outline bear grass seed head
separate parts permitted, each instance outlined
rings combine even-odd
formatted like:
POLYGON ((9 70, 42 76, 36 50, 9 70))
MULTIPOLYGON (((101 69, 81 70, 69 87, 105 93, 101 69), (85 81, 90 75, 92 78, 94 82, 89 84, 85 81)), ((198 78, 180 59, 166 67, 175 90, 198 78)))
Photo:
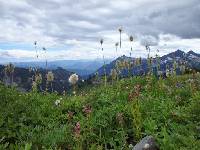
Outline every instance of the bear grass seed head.
POLYGON ((54 79, 54 75, 52 71, 49 71, 47 74, 47 80, 48 82, 52 82, 54 79))
POLYGON ((74 85, 78 82, 79 78, 77 74, 72 74, 69 78, 69 83, 73 85, 74 85))

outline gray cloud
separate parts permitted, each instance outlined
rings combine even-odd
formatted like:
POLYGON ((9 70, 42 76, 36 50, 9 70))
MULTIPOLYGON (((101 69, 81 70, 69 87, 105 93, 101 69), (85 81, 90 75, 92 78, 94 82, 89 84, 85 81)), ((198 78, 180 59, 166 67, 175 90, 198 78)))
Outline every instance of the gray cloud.
POLYGON ((145 36, 141 38, 140 44, 143 46, 157 46, 159 41, 157 41, 159 40, 152 36, 145 36))
POLYGON ((12 55, 10 55, 8 51, 3 51, 1 52, 0 53, 0 57, 12 57, 12 55))
MULTIPOLYGON (((39 32, 42 37, 42 35, 50 37, 57 41, 61 42, 69 39, 88 40, 95 40, 99 36, 98 32, 109 30, 116 30, 118 26, 122 25, 128 33, 134 34, 158 36, 160 33, 177 35, 183 38, 200 38, 200 32, 199 28, 200 24, 200 4, 199 0, 176 0, 172 1, 164 0, 153 0, 149 1, 145 0, 123 0, 125 1, 115 0, 110 1, 104 0, 62 0, 32 0, 18 1, 12 0, 9 3, 2 0, 0 2, 0 22, 10 21, 17 26, 15 27, 22 32, 24 28, 32 27, 33 32, 39 32)), ((15 35, 11 32, 6 34, 15 35)))
MULTIPOLYGON (((111 56, 115 50, 114 43, 119 41, 119 34, 117 30, 119 26, 123 26, 124 31, 123 40, 123 45, 125 50, 120 53, 121 54, 125 53, 129 54, 129 47, 128 36, 133 34, 135 41, 135 49, 138 49, 138 53, 143 53, 139 50, 144 49, 144 45, 148 45, 163 49, 164 52, 178 48, 193 48, 197 49, 200 37, 200 0, 175 0, 171 1, 167 0, 72 0, 10 0, 9 2, 2 0, 0 0, 0 42, 15 42, 32 43, 36 40, 42 45, 46 47, 67 45, 68 56, 82 56, 87 57, 84 53, 89 53, 95 57, 96 57, 96 51, 98 48, 100 37, 104 38, 104 48, 108 50, 107 55, 111 56), (184 44, 189 41, 188 45, 184 44)), ((19 51, 24 54, 19 57, 28 57, 33 54, 24 51, 19 51)), ((51 59, 56 54, 51 52, 51 59)), ((19 55, 17 51, 11 55, 19 55)), ((5 57, 7 53, 0 53, 5 57)))

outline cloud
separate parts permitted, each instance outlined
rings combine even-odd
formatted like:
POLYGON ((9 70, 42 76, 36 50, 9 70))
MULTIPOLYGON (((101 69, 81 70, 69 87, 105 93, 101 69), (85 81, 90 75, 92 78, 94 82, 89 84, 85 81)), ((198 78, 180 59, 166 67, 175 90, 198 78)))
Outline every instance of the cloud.
POLYGON ((176 40, 180 40, 181 38, 177 36, 169 34, 160 34, 159 37, 160 41, 167 42, 168 42, 176 40))
MULTIPOLYGON (((161 44, 166 46, 169 51, 180 47, 185 48, 193 48, 195 45, 190 46, 180 42, 189 40, 191 45, 195 43, 196 47, 200 46, 196 41, 196 39, 200 39, 200 32, 199 28, 200 24, 200 0, 175 0, 171 1, 167 0, 109 0, 111 1, 105 0, 51 0, 10 0, 9 3, 6 1, 0 0, 0 42, 23 43, 32 45, 33 41, 38 41, 41 45, 58 52, 58 48, 60 52, 67 51, 73 59, 83 57, 93 58, 97 57, 96 52, 99 48, 99 39, 104 37, 105 54, 109 57, 113 57, 115 49, 114 44, 119 41, 119 34, 117 30, 118 26, 123 26, 124 31, 122 35, 123 41, 122 45, 123 51, 119 51, 119 54, 129 54, 130 44, 128 40, 129 35, 133 35, 136 39, 134 43, 135 48, 140 52, 145 44, 148 44, 155 47, 155 49, 160 47, 161 44), (85 55, 85 53, 91 54, 91 56, 85 55), (180 41, 178 44, 173 41, 180 41), (64 47, 66 48, 61 49, 58 47, 64 47)), ((20 49, 23 54, 26 49, 20 49)), ((18 49, 18 47, 13 47, 10 51, 13 49, 18 49)), ((21 56, 21 55, 17 53, 15 54, 21 56)), ((55 55, 56 58, 60 56, 55 55)))
POLYGON ((141 42, 140 42, 142 46, 157 46, 158 44, 158 39, 154 38, 156 37, 150 36, 145 36, 141 38, 141 42))
MULTIPOLYGON (((114 41, 117 40, 116 37, 117 34, 113 34, 113 36, 108 36, 110 40, 105 41, 103 45, 104 50, 102 53, 99 41, 95 43, 78 41, 74 40, 67 42, 77 45, 71 47, 67 49, 60 49, 59 51, 55 50, 48 50, 47 48, 47 54, 46 54, 40 49, 38 49, 39 56, 38 60, 36 57, 36 53, 37 52, 28 50, 16 49, 6 50, 0 49, 0 59, 2 60, 17 61, 43 61, 47 58, 50 61, 57 60, 61 60, 65 59, 69 60, 86 59, 102 59, 104 54, 106 59, 108 58, 113 59, 123 55, 129 56, 130 50, 132 45, 133 50, 132 55, 134 57, 147 57, 147 52, 144 45, 143 47, 141 44, 141 40, 140 39, 136 40, 132 44, 127 40, 123 40, 122 43, 122 49, 118 48, 117 54, 114 45, 114 41)), ((175 50, 180 49, 186 52, 190 50, 192 50, 198 53, 200 52, 199 47, 200 39, 181 39, 177 37, 174 35, 159 35, 160 39, 157 39, 158 43, 153 43, 154 41, 151 43, 151 56, 155 56, 157 52, 157 49, 159 49, 159 55, 161 56, 174 51, 175 50), (163 37, 167 37, 167 40, 162 40, 163 37)), ((128 40, 128 35, 124 34, 123 38, 127 38, 128 40)), ((108 35, 112 34, 108 33, 108 35)))

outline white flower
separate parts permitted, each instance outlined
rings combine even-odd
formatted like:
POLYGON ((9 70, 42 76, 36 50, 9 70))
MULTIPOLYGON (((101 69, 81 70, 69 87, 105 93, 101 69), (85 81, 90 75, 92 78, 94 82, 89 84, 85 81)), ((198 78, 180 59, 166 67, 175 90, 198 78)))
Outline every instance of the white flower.
POLYGON ((46 76, 47 76, 47 80, 48 82, 52 82, 54 79, 54 75, 52 71, 49 71, 46 76))
POLYGON ((55 105, 57 106, 60 105, 60 101, 61 103, 60 99, 59 99, 55 101, 55 105))
POLYGON ((35 82, 38 84, 41 84, 42 80, 42 75, 40 74, 36 74, 35 78, 35 82))
POLYGON ((147 143, 146 143, 143 148, 145 149, 149 149, 150 147, 151 146, 147 143))
POLYGON ((132 149, 134 146, 131 144, 129 144, 129 148, 132 149))
POLYGON ((163 72, 161 71, 157 71, 158 76, 162 76, 163 72))
POLYGON ((187 68, 183 65, 180 66, 180 70, 183 74, 184 73, 186 69, 187 68))
POLYGON ((171 74, 169 69, 167 69, 166 71, 166 75, 168 78, 171 74))
POLYGON ((72 74, 69 78, 69 83, 72 83, 70 84, 75 85, 77 83, 78 79, 79 79, 77 74, 72 74))
POLYGON ((74 90, 73 92, 74 96, 76 93, 74 90))
POLYGON ((85 82, 83 79, 82 82, 85 82))

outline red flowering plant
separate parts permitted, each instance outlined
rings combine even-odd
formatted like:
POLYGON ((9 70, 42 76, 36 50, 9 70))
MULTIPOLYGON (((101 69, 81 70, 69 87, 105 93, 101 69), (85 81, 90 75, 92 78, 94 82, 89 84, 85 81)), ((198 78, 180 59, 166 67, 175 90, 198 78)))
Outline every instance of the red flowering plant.
POLYGON ((89 105, 85 105, 87 106, 84 106, 82 111, 86 114, 87 117, 89 117, 92 111, 92 107, 89 105))
POLYGON ((134 90, 133 91, 129 93, 128 100, 131 101, 134 99, 139 97, 140 95, 141 89, 141 85, 138 84, 134 86, 134 90))
POLYGON ((79 138, 80 137, 81 129, 80 122, 77 122, 75 126, 74 127, 74 132, 75 138, 79 138))

